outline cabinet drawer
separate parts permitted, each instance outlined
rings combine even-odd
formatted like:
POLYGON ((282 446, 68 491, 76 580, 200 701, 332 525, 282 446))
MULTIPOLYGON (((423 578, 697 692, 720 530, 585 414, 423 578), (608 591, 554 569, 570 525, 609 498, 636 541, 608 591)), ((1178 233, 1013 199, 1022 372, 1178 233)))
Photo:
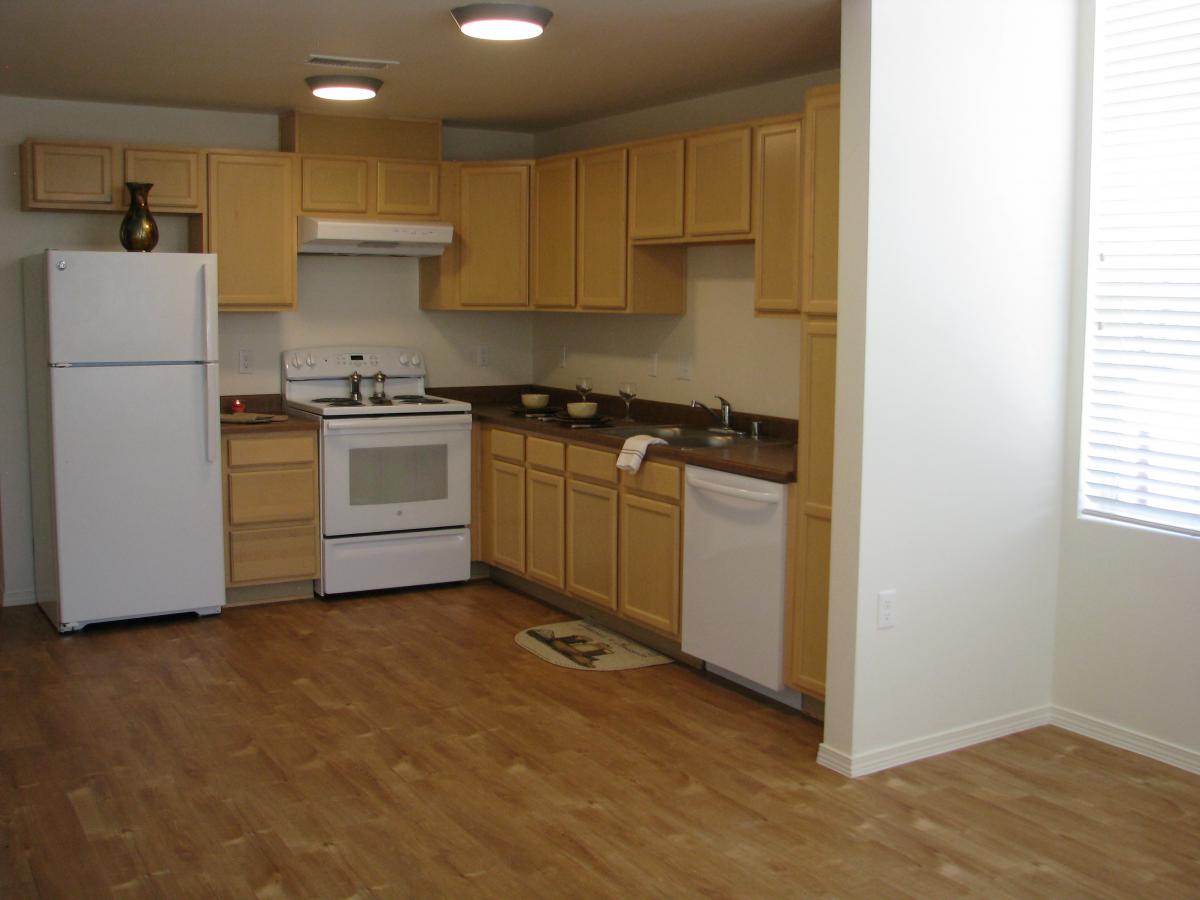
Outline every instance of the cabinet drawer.
POLYGON ((617 458, 615 453, 570 444, 567 453, 567 467, 569 472, 575 475, 613 484, 617 482, 617 471, 615 467, 617 458))
POLYGON ((491 455, 502 457, 518 462, 525 462, 525 441, 524 436, 512 432, 493 429, 491 436, 491 455))
POLYGON ((528 464, 558 472, 563 471, 564 467, 565 445, 560 442, 529 436, 526 440, 526 460, 528 464))
POLYGON ((227 439, 227 457, 229 468, 238 467, 268 465, 287 465, 313 462, 316 458, 316 447, 314 435, 293 435, 291 436, 253 437, 236 437, 227 439))
POLYGON ((229 525, 234 526, 316 519, 316 497, 314 472, 308 467, 284 469, 267 469, 242 472, 231 472, 228 477, 228 493, 229 525))
POLYGON ((636 474, 621 472, 621 483, 622 487, 676 501, 681 499, 681 468, 672 465, 645 460, 636 474))
POLYGON ((231 532, 229 536, 228 558, 230 584, 275 580, 292 580, 317 577, 319 573, 317 551, 316 525, 295 526, 231 532))

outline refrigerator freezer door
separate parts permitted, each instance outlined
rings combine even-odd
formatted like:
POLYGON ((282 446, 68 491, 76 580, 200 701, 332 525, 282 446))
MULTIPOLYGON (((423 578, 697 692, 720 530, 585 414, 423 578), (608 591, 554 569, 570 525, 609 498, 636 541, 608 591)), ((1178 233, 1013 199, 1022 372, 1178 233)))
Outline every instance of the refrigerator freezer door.
POLYGON ((46 254, 49 319, 49 360, 51 364, 110 363, 137 363, 171 361, 215 361, 217 357, 216 330, 217 269, 215 255, 176 253, 129 253, 50 250, 46 254))
POLYGON ((209 462, 213 437, 219 427, 215 397, 205 402, 212 365, 171 365, 152 367, 125 366, 51 369, 50 381, 53 436, 54 499, 60 596, 60 627, 104 620, 217 607, 224 603, 224 560, 222 530, 220 457, 209 462))

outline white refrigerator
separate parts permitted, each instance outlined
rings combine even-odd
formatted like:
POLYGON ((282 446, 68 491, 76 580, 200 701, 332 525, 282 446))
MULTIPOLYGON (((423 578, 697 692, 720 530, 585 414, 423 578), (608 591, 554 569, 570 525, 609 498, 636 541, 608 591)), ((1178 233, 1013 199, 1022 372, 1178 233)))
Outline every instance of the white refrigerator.
POLYGON ((60 631, 73 631, 91 623, 180 612, 217 613, 225 601, 218 402, 216 256, 208 254, 52 251, 24 260, 26 356, 37 602, 60 631))

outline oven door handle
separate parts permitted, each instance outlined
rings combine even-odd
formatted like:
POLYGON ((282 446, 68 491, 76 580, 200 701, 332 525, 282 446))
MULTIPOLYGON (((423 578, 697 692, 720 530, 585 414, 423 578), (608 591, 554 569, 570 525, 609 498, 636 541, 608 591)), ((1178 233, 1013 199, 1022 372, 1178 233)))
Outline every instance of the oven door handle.
POLYGON ((342 435, 358 433, 400 433, 407 434, 425 432, 470 431, 473 422, 469 416, 460 419, 440 416, 383 416, 372 418, 336 419, 327 419, 323 422, 325 433, 342 435), (396 421, 397 417, 404 421, 396 421))

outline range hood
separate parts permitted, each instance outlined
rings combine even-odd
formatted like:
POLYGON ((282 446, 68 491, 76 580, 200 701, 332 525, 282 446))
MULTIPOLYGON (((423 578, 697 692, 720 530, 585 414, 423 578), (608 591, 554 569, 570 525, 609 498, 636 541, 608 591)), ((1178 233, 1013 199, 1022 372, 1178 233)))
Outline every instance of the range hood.
POLYGON ((415 221, 407 222, 338 219, 303 216, 298 218, 299 254, 370 255, 420 257, 441 255, 453 238, 453 227, 448 223, 415 221))

